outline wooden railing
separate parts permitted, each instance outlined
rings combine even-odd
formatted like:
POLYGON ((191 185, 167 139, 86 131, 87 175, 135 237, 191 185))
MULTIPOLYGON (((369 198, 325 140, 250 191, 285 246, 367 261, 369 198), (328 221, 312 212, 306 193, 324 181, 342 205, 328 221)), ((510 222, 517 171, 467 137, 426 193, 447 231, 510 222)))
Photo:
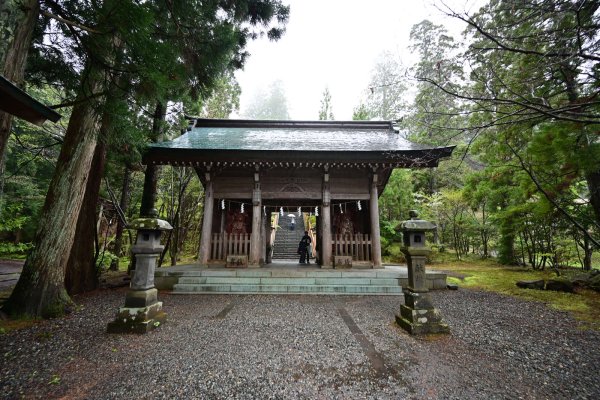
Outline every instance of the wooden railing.
POLYGON ((370 235, 367 234, 358 233, 353 235, 332 234, 333 254, 335 256, 352 256, 353 261, 371 261, 372 244, 370 235))
POLYGON ((210 259, 215 260, 225 260, 228 255, 249 255, 250 247, 250 233, 242 234, 214 233, 213 232, 211 240, 211 255, 210 259))

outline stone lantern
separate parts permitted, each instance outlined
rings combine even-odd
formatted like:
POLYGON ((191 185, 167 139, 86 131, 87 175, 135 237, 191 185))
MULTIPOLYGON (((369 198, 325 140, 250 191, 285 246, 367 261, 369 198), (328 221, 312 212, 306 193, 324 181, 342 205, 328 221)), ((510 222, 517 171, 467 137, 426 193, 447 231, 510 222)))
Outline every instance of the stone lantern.
POLYGON ((418 213, 412 209, 409 213, 411 219, 401 223, 399 227, 403 234, 403 244, 402 251, 406 257, 408 269, 408 287, 404 289, 405 304, 401 306, 400 315, 396 315, 396 323, 412 334, 449 333, 449 327, 444 323, 438 310, 434 307, 428 292, 425 267, 426 256, 431 253, 431 249, 426 246, 425 240, 427 231, 435 230, 435 225, 428 221, 418 219, 418 213))
POLYGON ((166 315, 162 310, 162 302, 158 301, 157 296, 158 292, 154 285, 154 276, 157 259, 165 247, 160 244, 161 232, 172 230, 171 225, 166 221, 153 217, 136 219, 127 228, 137 230, 137 241, 131 250, 136 258, 136 267, 131 281, 130 288, 126 295, 125 306, 120 308, 114 321, 108 324, 108 333, 145 333, 158 326, 166 319, 166 315))

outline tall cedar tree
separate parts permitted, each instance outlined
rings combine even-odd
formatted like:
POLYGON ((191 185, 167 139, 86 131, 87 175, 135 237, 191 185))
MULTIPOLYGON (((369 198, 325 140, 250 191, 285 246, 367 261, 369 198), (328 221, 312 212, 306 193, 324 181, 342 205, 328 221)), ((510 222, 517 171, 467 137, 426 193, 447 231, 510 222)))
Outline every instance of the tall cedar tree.
MULTIPOLYGON (((24 0, 18 6, 15 1, 8 0, 0 6, 0 40, 2 43, 0 49, 0 74, 10 81, 19 86, 23 83, 24 76, 28 51, 31 42, 36 21, 39 15, 40 6, 38 0, 24 0), (10 36, 4 37, 7 32, 12 34, 10 36), (4 45, 8 42, 8 46, 4 45)), ((11 114, 0 111, 0 165, 3 165, 3 160, 9 136, 13 118, 11 114)))
POLYGON ((177 100, 190 89, 193 96, 209 91, 214 80, 228 69, 241 67, 247 54, 244 50, 247 40, 265 32, 272 39, 280 38, 290 10, 278 1, 249 1, 227 2, 152 1, 146 2, 105 0, 100 7, 78 2, 49 1, 41 3, 49 8, 42 11, 45 17, 54 16, 64 35, 62 55, 70 58, 74 71, 81 71, 73 110, 54 176, 47 195, 35 241, 35 247, 26 260, 21 277, 11 296, 5 304, 5 310, 12 314, 48 317, 65 312, 71 302, 64 285, 66 265, 75 236, 77 221, 90 175, 99 173, 90 169, 98 141, 98 133, 107 99, 113 99, 112 82, 128 82, 122 89, 121 97, 126 98, 131 94, 135 99, 154 98, 164 101, 177 100))

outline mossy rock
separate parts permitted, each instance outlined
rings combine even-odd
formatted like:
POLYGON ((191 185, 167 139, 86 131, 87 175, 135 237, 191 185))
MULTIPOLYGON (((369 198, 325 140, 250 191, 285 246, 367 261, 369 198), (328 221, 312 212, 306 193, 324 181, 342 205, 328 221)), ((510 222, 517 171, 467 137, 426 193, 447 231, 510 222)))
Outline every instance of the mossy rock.
POLYGON ((516 282, 516 286, 520 287, 518 288, 531 289, 544 290, 545 286, 545 281, 543 280, 534 280, 532 281, 520 281, 516 282))
POLYGON ((578 275, 572 278, 571 281, 574 286, 577 286, 591 289, 592 290, 600 292, 600 274, 595 271, 591 271, 593 272, 578 275))
POLYGON ((568 280, 564 279, 551 279, 546 281, 545 289, 548 290, 563 292, 570 293, 574 293, 574 286, 572 282, 568 280))
POLYGON ((600 292, 600 274, 595 274, 591 276, 590 277, 588 281, 589 282, 588 286, 593 290, 598 291, 600 292))

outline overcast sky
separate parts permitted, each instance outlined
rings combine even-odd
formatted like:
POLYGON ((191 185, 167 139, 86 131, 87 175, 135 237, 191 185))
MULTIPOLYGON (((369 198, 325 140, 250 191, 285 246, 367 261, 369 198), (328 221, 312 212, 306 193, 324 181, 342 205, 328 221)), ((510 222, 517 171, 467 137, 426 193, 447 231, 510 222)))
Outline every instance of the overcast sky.
MULTIPOLYGON (((331 92, 334 116, 338 120, 351 120, 353 110, 365 96, 372 69, 378 56, 385 51, 393 52, 406 66, 415 60, 408 52, 410 27, 426 18, 438 24, 443 24, 458 39, 463 27, 437 10, 435 4, 442 5, 436 0, 282 0, 291 6, 290 18, 283 38, 276 42, 260 39, 249 44, 248 49, 251 55, 243 71, 236 72, 236 76, 242 88, 241 113, 260 87, 267 88, 274 80, 282 80, 285 89, 291 118, 298 120, 318 120, 318 112, 324 88, 328 87, 331 92)), ((473 0, 450 0, 445 2, 457 10, 473 9, 473 0)))

